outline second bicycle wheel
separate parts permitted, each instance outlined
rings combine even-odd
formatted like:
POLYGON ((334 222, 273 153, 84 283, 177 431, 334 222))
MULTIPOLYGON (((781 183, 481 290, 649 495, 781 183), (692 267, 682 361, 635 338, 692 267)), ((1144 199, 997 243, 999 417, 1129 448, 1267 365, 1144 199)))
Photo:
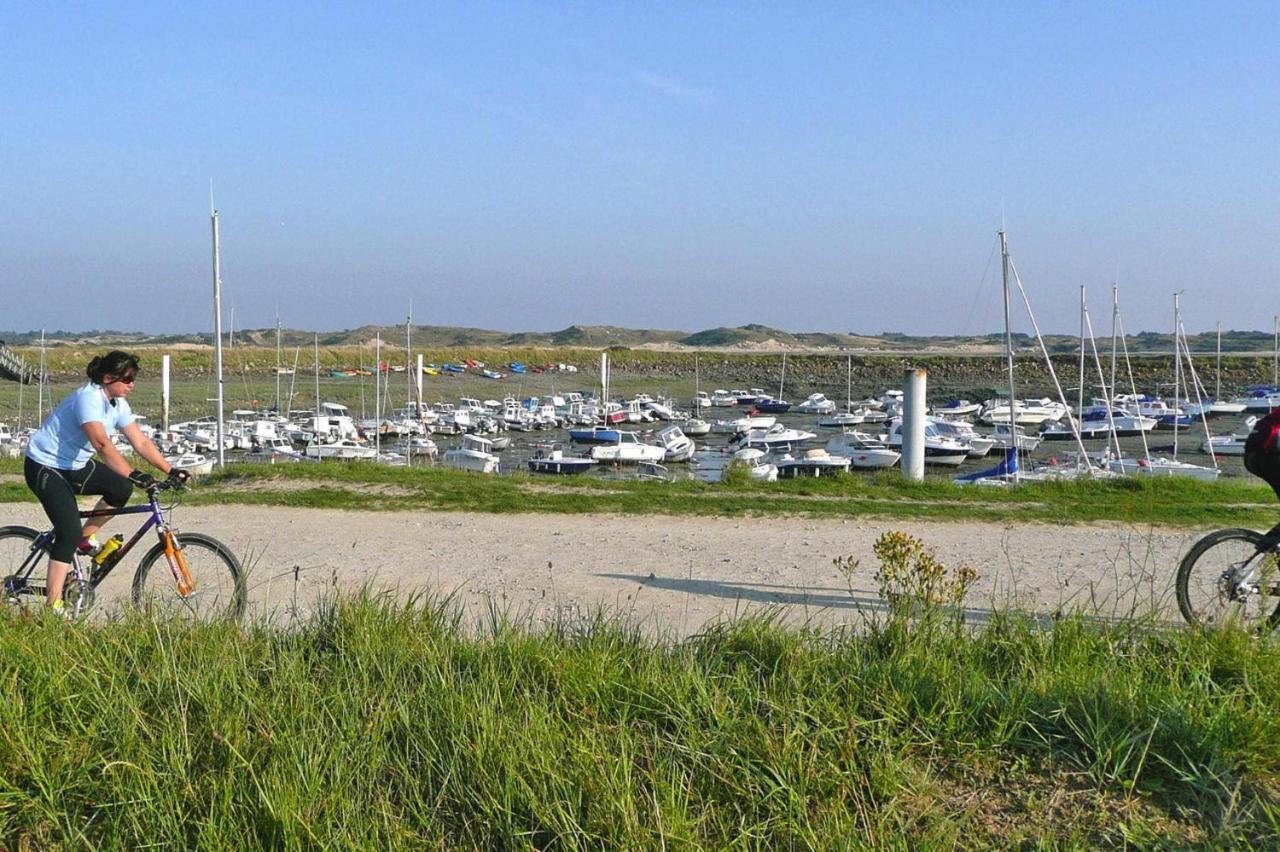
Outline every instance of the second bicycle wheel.
POLYGON ((162 544, 155 545, 143 558, 133 579, 132 600, 139 609, 162 618, 205 621, 222 620, 238 620, 243 614, 246 603, 246 593, 243 575, 238 561, 227 547, 211 537, 196 533, 176 533, 193 587, 185 594, 181 593, 162 544))
POLYGON ((1224 529, 1210 534, 1196 543, 1182 560, 1177 573, 1176 588, 1179 607, 1185 619, 1193 625, 1211 629, 1232 626, 1248 630, 1269 630, 1280 620, 1280 598, 1277 594, 1280 583, 1280 556, 1273 550, 1258 552, 1263 535, 1255 531, 1244 529, 1224 529), (1242 596, 1236 586, 1249 575, 1249 584, 1257 590, 1242 596))

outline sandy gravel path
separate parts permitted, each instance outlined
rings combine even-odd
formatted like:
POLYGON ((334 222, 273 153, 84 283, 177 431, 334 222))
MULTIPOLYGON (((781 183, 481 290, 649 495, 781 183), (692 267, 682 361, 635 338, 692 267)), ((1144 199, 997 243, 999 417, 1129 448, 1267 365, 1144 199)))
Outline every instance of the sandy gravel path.
MULTIPOLYGON (((747 519, 439 513, 381 513, 233 506, 181 509, 177 521, 226 541, 249 567, 254 609, 279 616, 306 610, 331 589, 347 591, 366 586, 405 597, 416 591, 454 595, 472 618, 484 618, 491 602, 532 620, 589 613, 600 607, 624 612, 654 630, 687 634, 715 619, 741 611, 781 605, 791 619, 815 618, 829 624, 854 621, 879 608, 872 545, 881 532, 898 529, 919 537, 947 564, 968 563, 982 574, 970 603, 978 619, 988 607, 1010 602, 1043 613, 1078 605, 1105 617, 1121 617, 1133 610, 1171 612, 1171 585, 1178 558, 1202 532, 1106 524, 1066 525, 871 520, 857 521, 771 518, 747 519), (850 585, 833 566, 833 558, 848 555, 862 561, 850 585)), ((0 510, 0 522, 44 525, 43 515, 36 505, 10 504, 0 510)), ((108 600, 125 600, 133 558, 100 591, 108 600)))

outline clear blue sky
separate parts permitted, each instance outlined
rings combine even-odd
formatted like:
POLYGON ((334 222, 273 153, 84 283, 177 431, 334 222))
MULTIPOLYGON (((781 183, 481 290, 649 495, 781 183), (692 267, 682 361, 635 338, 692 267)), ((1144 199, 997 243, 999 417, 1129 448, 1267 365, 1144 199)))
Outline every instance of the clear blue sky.
POLYGON ((1168 330, 1174 290, 1184 290, 1187 326, 1270 329, 1280 291, 1280 5, 1216 3, 993 4, 645 3, 64 4, 0 2, 0 329, 210 329, 209 180, 222 221, 225 302, 240 327, 273 325, 277 305, 287 327, 322 330, 402 321, 412 299, 415 323, 548 330, 578 323, 685 329, 758 322, 786 329, 950 334, 999 330, 998 263, 989 261, 1001 218, 1043 328, 1076 330, 1078 286, 1089 285, 1096 323, 1109 329, 1109 284, 1118 276, 1128 329, 1168 330))

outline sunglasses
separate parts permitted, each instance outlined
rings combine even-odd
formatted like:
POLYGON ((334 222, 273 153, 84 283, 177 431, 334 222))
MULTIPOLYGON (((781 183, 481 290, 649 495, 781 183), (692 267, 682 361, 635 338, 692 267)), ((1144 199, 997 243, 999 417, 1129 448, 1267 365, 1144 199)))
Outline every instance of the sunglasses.
POLYGON ((135 384, 137 377, 137 373, 126 376, 122 376, 115 379, 111 382, 112 384, 116 383, 135 384))

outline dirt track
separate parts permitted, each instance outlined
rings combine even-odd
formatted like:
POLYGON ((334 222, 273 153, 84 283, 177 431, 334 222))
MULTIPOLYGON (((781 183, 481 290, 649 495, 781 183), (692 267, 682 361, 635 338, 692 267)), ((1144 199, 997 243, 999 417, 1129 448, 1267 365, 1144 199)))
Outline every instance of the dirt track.
MULTIPOLYGON (((1177 561, 1200 532, 1096 524, 1064 527, 1039 524, 1015 524, 767 519, 352 512, 274 507, 206 507, 180 510, 178 525, 208 533, 229 544, 248 568, 255 612, 306 611, 325 592, 369 587, 405 597, 416 591, 455 595, 472 618, 485 618, 490 602, 533 620, 589 613, 599 607, 626 613, 655 631, 695 632, 710 620, 746 610, 782 605, 791 619, 813 618, 831 624, 854 621, 879 608, 871 545, 881 533, 895 528, 919 537, 947 564, 968 563, 982 574, 970 603, 978 619, 993 604, 1013 603, 1043 613, 1078 605, 1104 617, 1120 617, 1134 610, 1171 612, 1171 584, 1177 561), (850 555, 861 561, 851 587, 832 565, 833 558, 850 555)), ((45 524, 38 505, 9 503, 0 513, 0 523, 45 524)), ((125 601, 133 557, 99 592, 108 600, 125 601)))

